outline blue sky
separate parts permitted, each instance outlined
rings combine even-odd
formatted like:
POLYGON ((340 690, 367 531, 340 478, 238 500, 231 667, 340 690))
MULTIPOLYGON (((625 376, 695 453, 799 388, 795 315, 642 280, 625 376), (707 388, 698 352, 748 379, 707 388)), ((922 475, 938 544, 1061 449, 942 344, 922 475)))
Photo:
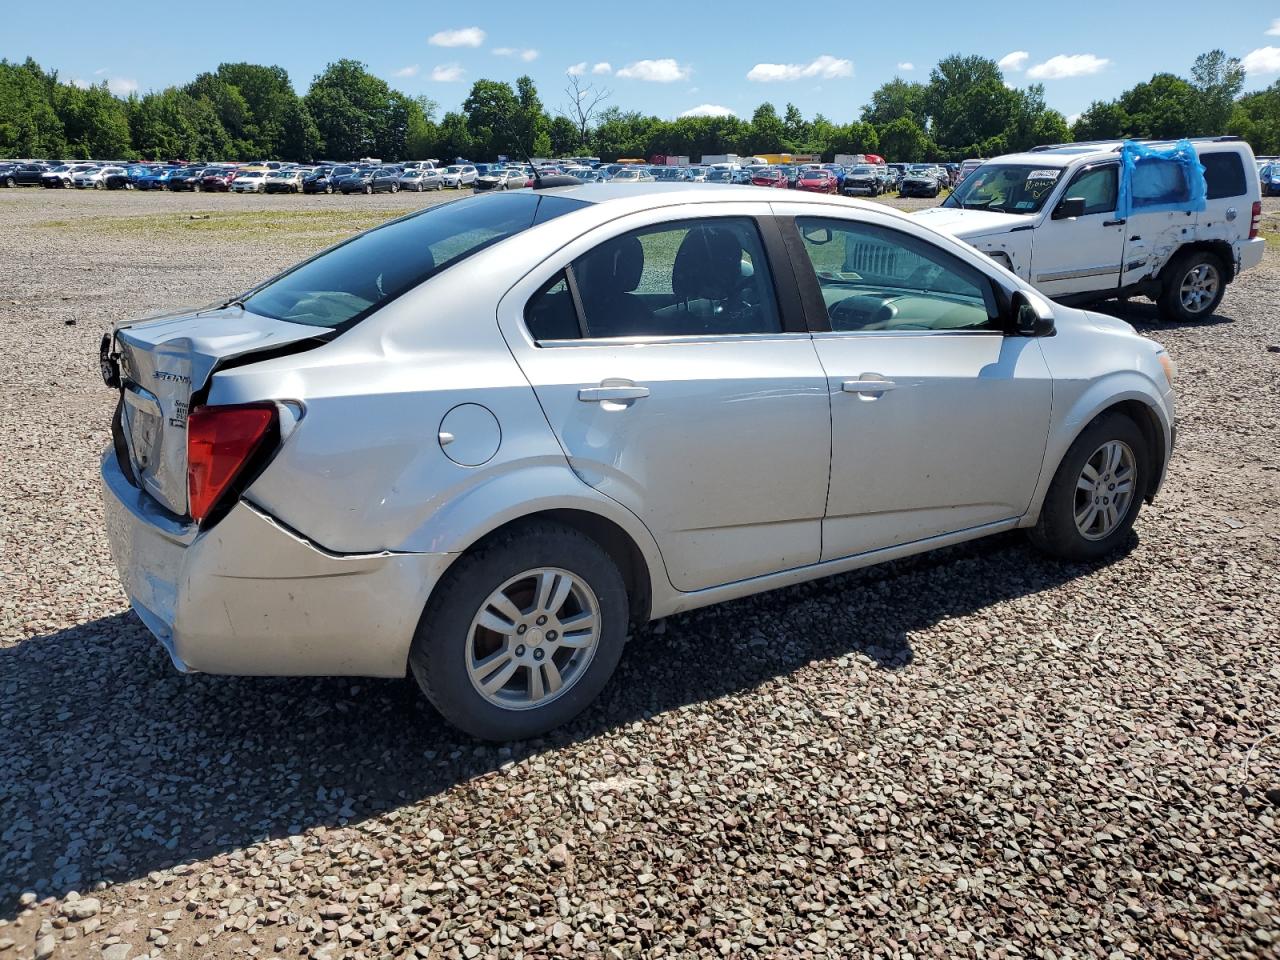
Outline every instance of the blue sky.
POLYGON ((107 81, 119 93, 180 84, 226 60, 282 65, 301 92, 329 60, 354 57, 408 95, 427 94, 449 110, 462 102, 473 79, 511 79, 528 72, 552 111, 563 103, 567 69, 611 90, 610 104, 671 117, 690 111, 730 111, 745 117, 761 101, 794 102, 809 116, 819 111, 839 123, 854 119, 874 88, 894 75, 923 80, 936 60, 953 52, 982 54, 1003 62, 1011 85, 1044 82, 1048 102, 1070 118, 1094 99, 1110 97, 1159 70, 1186 73, 1196 54, 1216 46, 1247 61, 1247 89, 1262 88, 1280 77, 1280 4, 1218 2, 1207 15, 1203 0, 1166 0, 1137 4, 1081 0, 1065 6, 931 2, 876 4, 887 19, 863 30, 852 15, 860 5, 826 4, 826 16, 812 16, 813 4, 770 3, 757 15, 751 2, 582 3, 549 3, 352 3, 346 0, 103 7, 99 0, 63 0, 53 17, 43 4, 12 4, 0 35, 0 56, 18 60, 30 55, 68 80, 84 83, 107 81))

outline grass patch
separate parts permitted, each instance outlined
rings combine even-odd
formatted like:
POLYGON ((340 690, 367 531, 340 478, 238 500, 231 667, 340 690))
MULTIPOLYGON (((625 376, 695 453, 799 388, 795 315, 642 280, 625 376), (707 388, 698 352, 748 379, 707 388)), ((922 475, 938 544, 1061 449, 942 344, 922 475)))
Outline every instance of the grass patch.
POLYGON ((130 216, 103 216, 43 221, 38 225, 45 230, 92 233, 110 237, 146 237, 168 239, 188 238, 231 242, 259 239, 269 239, 279 241, 328 239, 337 240, 420 208, 407 207, 402 209, 357 211, 344 210, 203 212, 161 213, 130 216))

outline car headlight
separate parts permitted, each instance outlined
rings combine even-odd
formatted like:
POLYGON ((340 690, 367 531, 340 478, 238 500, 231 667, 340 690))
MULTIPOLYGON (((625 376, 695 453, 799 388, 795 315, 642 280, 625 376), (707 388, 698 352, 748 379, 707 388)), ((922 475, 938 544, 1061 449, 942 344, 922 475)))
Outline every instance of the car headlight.
POLYGON ((1177 370, 1176 364, 1168 354, 1162 350, 1157 354, 1157 358, 1165 374, 1170 389, 1172 390, 1177 370))

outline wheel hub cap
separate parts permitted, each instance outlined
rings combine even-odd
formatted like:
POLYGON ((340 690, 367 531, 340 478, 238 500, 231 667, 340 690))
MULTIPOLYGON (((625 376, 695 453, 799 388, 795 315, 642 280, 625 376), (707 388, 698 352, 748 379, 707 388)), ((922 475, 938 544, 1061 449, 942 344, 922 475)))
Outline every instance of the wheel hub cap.
POLYGON ((467 640, 466 665, 473 688, 487 701, 506 710, 522 710, 543 706, 567 692, 584 675, 597 647, 601 620, 598 600, 586 581, 564 569, 547 567, 530 570, 511 578, 490 594, 473 619, 467 640))
POLYGON ((1220 281, 1217 269, 1208 263, 1201 263, 1194 267, 1185 275, 1180 287, 1180 296, 1183 307, 1193 313, 1203 312, 1217 295, 1220 281))
POLYGON ((1118 528, 1128 513, 1136 487, 1136 460, 1130 447, 1122 441, 1112 440, 1099 447, 1087 460, 1078 479, 1075 492, 1074 515, 1077 531, 1088 540, 1103 540, 1118 528))

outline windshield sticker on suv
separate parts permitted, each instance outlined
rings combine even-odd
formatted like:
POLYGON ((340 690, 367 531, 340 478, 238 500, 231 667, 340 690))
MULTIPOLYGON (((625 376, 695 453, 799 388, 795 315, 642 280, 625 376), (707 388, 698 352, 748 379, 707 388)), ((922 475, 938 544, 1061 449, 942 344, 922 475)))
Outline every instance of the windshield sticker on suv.
POLYGON ((1062 171, 1059 169, 1044 169, 1040 170, 1033 170, 1027 176, 1027 181, 1040 180, 1056 181, 1062 171))

